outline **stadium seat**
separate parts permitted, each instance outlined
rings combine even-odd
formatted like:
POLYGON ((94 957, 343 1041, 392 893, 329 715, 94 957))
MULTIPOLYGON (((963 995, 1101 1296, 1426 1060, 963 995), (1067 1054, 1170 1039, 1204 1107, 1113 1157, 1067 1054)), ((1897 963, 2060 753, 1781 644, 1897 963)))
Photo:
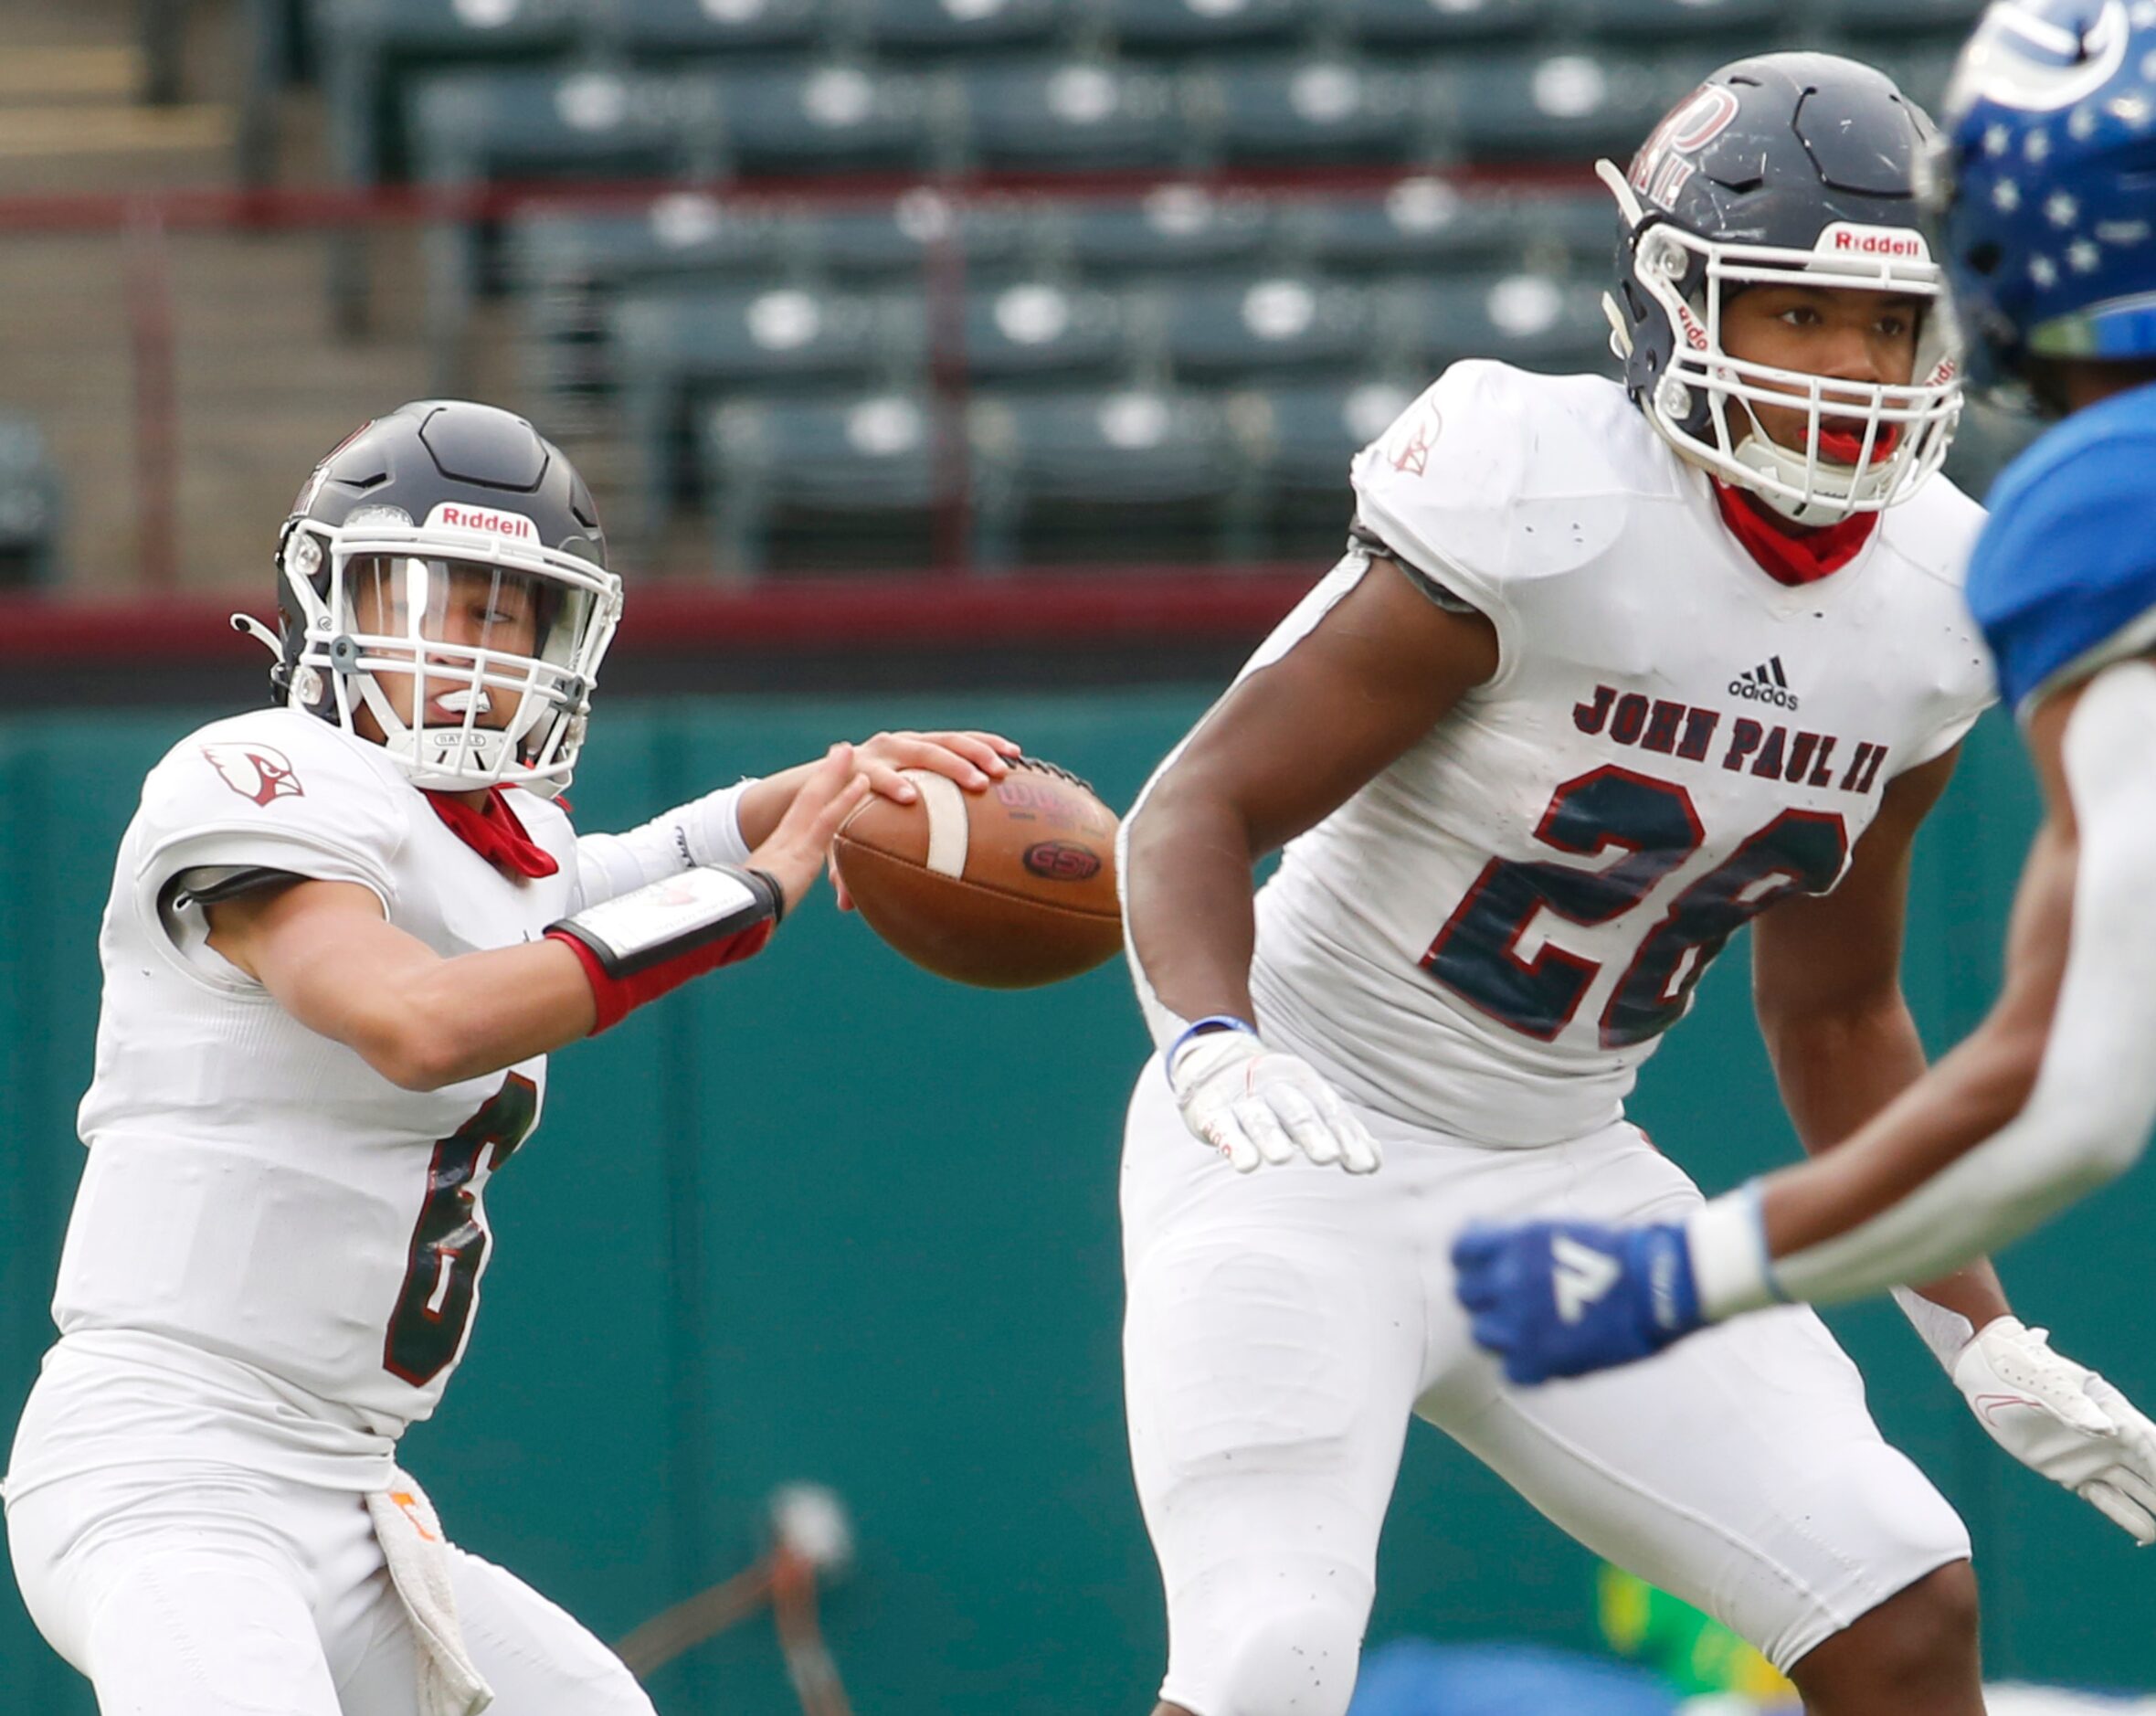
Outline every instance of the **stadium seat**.
POLYGON ((1205 280, 1159 290, 1155 296, 1159 354, 1179 380, 1189 381, 1317 366, 1334 369, 1368 361, 1385 331, 1382 302, 1370 291, 1356 285, 1289 275, 1244 275, 1205 280))
POLYGON ((710 174, 717 155, 716 105, 708 84, 693 79, 621 73, 589 66, 574 69, 493 70, 454 74, 428 79, 416 90, 411 113, 419 175, 434 183, 573 176, 634 177, 710 174))
POLYGON ((1454 56, 1431 73, 1434 96, 1446 109, 1456 144, 1471 156, 1586 160, 1601 154, 1627 161, 1665 111, 1718 62, 1719 55, 1696 51, 1673 57, 1631 58, 1611 51, 1508 51, 1454 56))
POLYGON ((1452 361, 1471 357, 1488 357, 1550 373, 1613 373, 1613 361, 1608 357, 1608 326, 1601 306, 1601 280, 1569 280, 1533 273, 1515 273, 1411 281, 1399 286, 1393 310, 1400 318, 1400 343, 1421 355, 1422 371, 1433 376, 1452 361))
POLYGON ((1044 376, 1106 377, 1129 364, 1131 353, 1125 302, 1113 293, 1086 289, 1070 289, 1038 280, 968 291, 965 305, 960 349, 949 355, 962 362, 970 381, 991 382, 1044 376))
POLYGON ((791 267, 803 224, 764 204, 727 204, 703 193, 678 192, 661 196, 639 213, 597 215, 529 212, 513 218, 504 234, 512 282, 522 294, 612 290, 682 277, 716 281, 777 274, 791 267))
POLYGON ((700 440, 704 504, 714 533, 716 561, 723 573, 756 573, 787 567, 829 568, 925 567, 932 559, 931 513, 939 489, 935 401, 921 392, 893 392, 825 401, 741 400, 722 403, 706 414, 700 440))
POLYGON ((920 172, 946 164, 949 132, 934 82, 911 74, 889 72, 843 61, 721 72, 715 79, 730 170, 743 175, 837 173, 849 171, 920 172))
POLYGON ((801 225, 763 206, 729 206, 697 192, 662 196, 642 213, 614 215, 525 214, 513 219, 504 233, 507 281, 525 311, 535 377, 545 392, 564 399, 610 392, 612 375, 606 341, 608 306, 620 291, 666 281, 778 283, 797 270, 801 225))
POLYGON ((961 58, 975 53, 1048 47, 1071 28, 1077 8, 1073 0, 852 0, 847 26, 869 48, 884 58, 961 58))
POLYGON ((1581 190, 1522 192, 1506 198, 1506 206, 1516 241, 1516 254, 1531 258, 1548 267, 1560 258, 1598 275, 1609 270, 1618 238, 1619 216, 1608 190, 1581 173, 1581 190))
POLYGON ((1353 373, 1347 376, 1252 386, 1236 390, 1227 400, 1228 419, 1237 442, 1254 467, 1263 496, 1263 525, 1268 558, 1317 557, 1338 553, 1353 507, 1349 481, 1349 463, 1357 453, 1381 435, 1415 397, 1421 383, 1353 373))
POLYGON ((1125 54, 1178 56, 1212 48, 1281 41, 1299 32, 1310 17, 1322 9, 1323 0, 1094 0, 1094 16, 1112 35, 1119 50, 1125 54))
POLYGON ((1273 204, 1249 191, 1218 191, 1194 185, 1172 184, 1155 188, 1140 197, 1104 202, 1047 203, 1037 218, 1036 239, 1044 257, 1084 279, 1106 281, 1208 270, 1253 261, 1266 249, 1273 224, 1273 204))
POLYGON ((1572 0, 1574 23, 1600 39, 1654 43, 1702 37, 1735 43, 1737 52, 1759 52, 1777 44, 1778 31, 1790 14, 1785 0, 1572 0))
POLYGON ((1208 558, 1243 559, 1254 545, 1252 472, 1232 444, 1219 401, 1147 389, 1073 392, 982 395, 973 405, 969 437, 978 562, 990 568, 1051 562, 1142 561, 1168 564, 1208 558))
POLYGON ((1541 28, 1550 11, 1549 0, 1337 0, 1326 14, 1348 37, 1369 47, 1441 48, 1468 42, 1527 37, 1541 28))
POLYGON ((925 347, 925 323, 918 295, 870 297, 789 284, 767 289, 654 290, 625 295, 612 310, 612 355, 618 375, 623 422, 642 472, 641 525, 649 532, 663 527, 678 493, 692 411, 703 401, 741 394, 779 395, 900 385, 919 373, 925 347))
POLYGON ((60 525, 60 483, 39 430, 27 419, 0 413, 0 587, 15 588, 52 584, 58 576, 58 546, 60 525))
POLYGON ((1403 179, 1381 194, 1293 198, 1283 203, 1277 217, 1281 253, 1347 279, 1367 278, 1373 273, 1448 271, 1517 259, 1527 243, 1516 201, 1492 193, 1461 189, 1445 178, 1432 175, 1403 179))
POLYGON ((1437 153, 1438 138, 1432 131, 1425 79, 1348 58, 1296 55, 1227 61, 1194 78, 1193 97, 1211 109, 1209 126, 1221 155, 1231 162, 1295 165, 1366 162, 1398 163, 1429 159, 1437 153))
MULTIPOLYGON (((449 74, 424 81, 413 97, 412 131, 419 176, 442 185, 569 177, 618 179, 708 175, 717 160, 716 111, 708 87, 696 81, 585 67, 572 70, 528 69, 449 74)), ((449 221, 429 228, 426 238, 427 301, 435 391, 452 394, 463 390, 464 344, 471 302, 491 281, 491 228, 476 221, 449 221)))
POLYGON ((835 0, 611 0, 613 33, 625 49, 638 61, 675 67, 684 60, 806 52, 820 45, 834 24, 835 0))
POLYGON ((401 88, 418 74, 480 63, 497 68, 565 58, 580 43, 589 8, 578 0, 321 0, 312 19, 318 37, 331 156, 342 177, 365 185, 404 177, 409 164, 401 88))
POLYGON ((975 197, 956 202, 930 188, 916 188, 873 208, 802 214, 796 217, 800 252, 807 265, 832 281, 920 285, 935 265, 937 245, 948 245, 967 281, 1002 279, 1029 269, 1035 238, 1030 204, 1010 196, 975 197))
POLYGON ((1176 167, 1198 164, 1204 143, 1189 115, 1182 84, 1174 76, 1084 58, 1055 58, 965 73, 962 85, 968 146, 973 164, 988 169, 1077 171, 1123 167, 1176 167))

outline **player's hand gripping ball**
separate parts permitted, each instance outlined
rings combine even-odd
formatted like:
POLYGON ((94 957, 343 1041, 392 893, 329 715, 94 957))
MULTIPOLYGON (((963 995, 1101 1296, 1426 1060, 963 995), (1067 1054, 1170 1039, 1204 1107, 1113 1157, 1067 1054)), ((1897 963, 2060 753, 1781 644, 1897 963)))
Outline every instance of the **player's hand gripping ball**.
POLYGON ((968 792, 946 777, 924 770, 904 771, 919 793, 911 804, 872 796, 842 824, 832 849, 837 869, 859 915, 895 950, 927 969, 959 982, 995 989, 1029 988, 1062 980, 1098 966, 1121 949, 1122 935, 1115 865, 1117 819, 1083 780, 1050 764, 1021 757, 985 791, 968 792))

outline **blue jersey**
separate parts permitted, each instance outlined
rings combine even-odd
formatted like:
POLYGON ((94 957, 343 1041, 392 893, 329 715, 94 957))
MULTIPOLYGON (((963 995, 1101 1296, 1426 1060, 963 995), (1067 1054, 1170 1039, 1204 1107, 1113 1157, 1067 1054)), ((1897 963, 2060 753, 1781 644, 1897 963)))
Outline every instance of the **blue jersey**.
POLYGON ((1989 498, 1991 514, 1968 567, 1965 596, 1995 658, 2002 695, 2015 709, 2062 670, 2116 641, 2121 654, 2156 643, 2156 385, 2120 394, 2077 413, 2040 439, 2000 477, 1989 498))

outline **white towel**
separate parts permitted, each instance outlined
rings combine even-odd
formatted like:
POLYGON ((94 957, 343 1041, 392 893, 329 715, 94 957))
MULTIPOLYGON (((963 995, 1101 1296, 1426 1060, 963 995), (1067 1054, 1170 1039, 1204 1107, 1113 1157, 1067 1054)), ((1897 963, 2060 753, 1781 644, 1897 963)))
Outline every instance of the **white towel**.
POLYGON ((473 1663, 464 1643, 449 1572, 449 1544, 432 1505, 416 1481, 398 1468, 389 1488, 365 1498, 393 1582, 415 1628, 419 1716, 479 1716, 493 1700, 493 1692, 473 1663))

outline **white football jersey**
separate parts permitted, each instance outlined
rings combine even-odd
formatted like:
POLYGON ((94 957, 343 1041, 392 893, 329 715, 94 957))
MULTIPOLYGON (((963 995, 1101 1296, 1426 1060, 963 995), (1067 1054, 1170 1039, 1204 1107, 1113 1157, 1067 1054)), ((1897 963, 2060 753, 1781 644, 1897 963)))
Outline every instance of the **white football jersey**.
POLYGON ((365 885, 382 899, 389 920, 446 957, 531 940, 570 908, 578 867, 574 832, 559 807, 518 789, 507 797, 529 833, 562 867, 549 878, 512 879, 465 844, 378 749, 305 714, 277 708, 215 722, 180 743, 152 770, 122 844, 100 944, 104 986, 93 1079, 79 1115, 89 1158, 62 1255, 54 1314, 64 1337, 90 1343, 146 1337, 207 1358, 217 1379, 265 1377, 310 1418, 376 1441, 430 1414, 465 1347, 489 1251, 482 1189, 537 1123, 545 1081, 544 1057, 425 1094, 398 1089, 350 1048, 301 1026, 257 983, 206 947, 206 913, 188 893, 254 867, 365 885))
MULTIPOLYGON (((1681 461, 1611 380, 1535 376, 1487 361, 1451 368, 1353 467, 1360 521, 1405 564, 1487 615, 1501 644, 1496 675, 1316 829, 1292 842, 1260 899, 1252 991, 1267 1039, 1305 1056, 1351 1097, 1393 1116, 1506 1146, 1577 1138, 1612 1121, 1661 1033, 1683 1016, 1706 967, 1738 927, 1781 895, 1832 888, 1894 777, 1952 747, 1994 695, 1988 660, 1960 598, 1960 574, 1983 512, 1939 476, 1886 513, 1857 558, 1823 580, 1789 588, 1764 574, 1725 527, 1706 476, 1681 461)), ((1251 665, 1278 659, 1369 567, 1351 555, 1279 629, 1251 665)))

